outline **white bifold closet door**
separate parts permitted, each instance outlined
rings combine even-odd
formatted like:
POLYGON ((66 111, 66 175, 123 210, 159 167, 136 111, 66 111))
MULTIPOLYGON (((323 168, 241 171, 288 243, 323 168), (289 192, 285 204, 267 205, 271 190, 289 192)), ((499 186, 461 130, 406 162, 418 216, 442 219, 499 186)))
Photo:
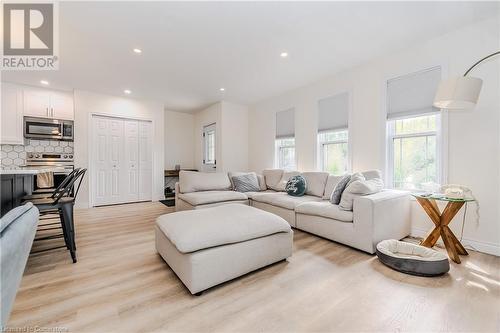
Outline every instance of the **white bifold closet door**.
POLYGON ((92 155, 93 183, 93 202, 94 206, 150 200, 152 199, 152 169, 151 122, 107 117, 93 116, 92 121, 93 130, 92 155))

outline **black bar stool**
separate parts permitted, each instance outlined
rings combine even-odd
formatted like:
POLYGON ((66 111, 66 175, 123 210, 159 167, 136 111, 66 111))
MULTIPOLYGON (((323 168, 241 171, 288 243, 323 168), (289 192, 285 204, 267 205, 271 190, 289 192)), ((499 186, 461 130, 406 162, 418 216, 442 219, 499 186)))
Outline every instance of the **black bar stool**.
MULTIPOLYGON (((76 255, 75 233, 73 211, 74 203, 80 188, 82 181, 87 170, 85 169, 78 169, 64 187, 59 190, 53 197, 33 199, 28 201, 33 203, 40 211, 41 214, 50 213, 59 215, 60 222, 63 233, 62 235, 55 235, 38 238, 35 238, 35 241, 40 240, 45 240, 57 238, 63 236, 67 248, 70 252, 74 264, 77 262, 76 255)), ((55 248, 43 250, 39 252, 50 250, 55 248)))

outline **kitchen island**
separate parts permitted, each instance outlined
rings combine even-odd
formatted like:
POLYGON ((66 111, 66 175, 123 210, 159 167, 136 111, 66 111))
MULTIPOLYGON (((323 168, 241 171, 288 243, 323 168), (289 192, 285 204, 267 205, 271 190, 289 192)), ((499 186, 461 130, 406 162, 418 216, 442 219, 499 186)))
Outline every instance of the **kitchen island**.
POLYGON ((21 205, 21 199, 26 195, 31 195, 34 188, 34 176, 40 172, 51 171, 57 171, 60 169, 52 168, 20 168, 18 169, 12 169, 8 170, 4 169, 0 170, 0 178, 1 182, 0 189, 0 195, 1 203, 0 216, 2 216, 9 211, 14 208, 21 205))

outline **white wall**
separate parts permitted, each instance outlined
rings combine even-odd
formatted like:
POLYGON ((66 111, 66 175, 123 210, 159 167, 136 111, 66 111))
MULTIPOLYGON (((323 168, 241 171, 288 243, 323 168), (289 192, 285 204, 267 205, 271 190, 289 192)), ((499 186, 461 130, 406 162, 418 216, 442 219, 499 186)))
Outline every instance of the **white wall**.
POLYGON ((248 170, 248 106, 222 101, 194 114, 194 121, 195 125, 194 131, 195 149, 194 162, 195 166, 198 170, 202 170, 203 150, 203 127, 211 124, 216 123, 216 158, 217 162, 216 169, 217 172, 238 171, 244 171, 248 170))
POLYGON ((217 166, 216 171, 221 171, 222 166, 221 143, 221 126, 222 108, 222 104, 219 102, 201 111, 197 112, 194 116, 194 138, 195 142, 194 159, 195 168, 201 171, 207 171, 203 169, 203 127, 209 125, 216 123, 216 158, 217 166))
POLYGON ((91 136, 89 127, 90 115, 94 113, 105 115, 138 119, 152 120, 153 124, 153 200, 163 199, 164 169, 164 114, 163 105, 159 103, 147 101, 142 101, 133 99, 99 94, 85 91, 75 90, 74 94, 75 112, 75 135, 74 139, 75 161, 75 166, 89 169, 79 194, 77 202, 77 207, 84 208, 89 207, 90 200, 89 195, 89 182, 91 171, 89 163, 90 149, 89 144, 91 136))
MULTIPOLYGON (((249 146, 250 168, 256 170, 273 167, 275 127, 275 112, 293 107, 296 111, 296 150, 299 170, 315 170, 316 165, 317 100, 347 89, 351 94, 351 111, 349 117, 349 136, 353 171, 377 168, 385 171, 385 82, 389 78, 438 65, 443 66, 443 77, 462 75, 467 68, 480 58, 499 49, 499 21, 493 19, 480 22, 405 50, 388 55, 356 68, 342 72, 310 85, 283 94, 252 106, 249 115, 249 146)), ((478 105, 473 111, 450 113, 448 117, 448 148, 447 182, 462 184, 470 187, 481 204, 480 223, 476 223, 474 205, 470 205, 464 236, 464 243, 484 251, 500 255, 500 216, 499 212, 500 192, 500 162, 500 126, 499 59, 481 65, 470 74, 485 80, 478 105)), ((433 226, 419 207, 414 202, 412 214, 412 230, 415 235, 422 235, 433 226)), ((457 218, 450 226, 460 236, 461 221, 457 218)))
POLYGON ((248 107, 242 105, 226 102, 222 102, 221 132, 222 164, 222 171, 248 171, 248 107))
POLYGON ((164 169, 174 169, 175 165, 179 164, 181 168, 188 169, 194 168, 194 150, 195 146, 194 133, 194 124, 195 116, 192 114, 170 111, 165 110, 165 158, 164 169))

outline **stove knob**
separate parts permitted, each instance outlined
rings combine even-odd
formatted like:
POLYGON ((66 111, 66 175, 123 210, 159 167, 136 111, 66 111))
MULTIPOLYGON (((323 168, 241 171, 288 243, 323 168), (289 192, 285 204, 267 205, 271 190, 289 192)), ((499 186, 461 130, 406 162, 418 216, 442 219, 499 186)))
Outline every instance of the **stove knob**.
POLYGON ((73 155, 69 155, 69 158, 72 159, 73 157, 73 155))
POLYGON ((63 158, 68 158, 68 155, 64 155, 63 158))
POLYGON ((39 154, 35 154, 35 158, 39 158, 41 156, 39 154))
POLYGON ((35 156, 33 154, 29 154, 28 156, 29 158, 33 158, 35 156))

